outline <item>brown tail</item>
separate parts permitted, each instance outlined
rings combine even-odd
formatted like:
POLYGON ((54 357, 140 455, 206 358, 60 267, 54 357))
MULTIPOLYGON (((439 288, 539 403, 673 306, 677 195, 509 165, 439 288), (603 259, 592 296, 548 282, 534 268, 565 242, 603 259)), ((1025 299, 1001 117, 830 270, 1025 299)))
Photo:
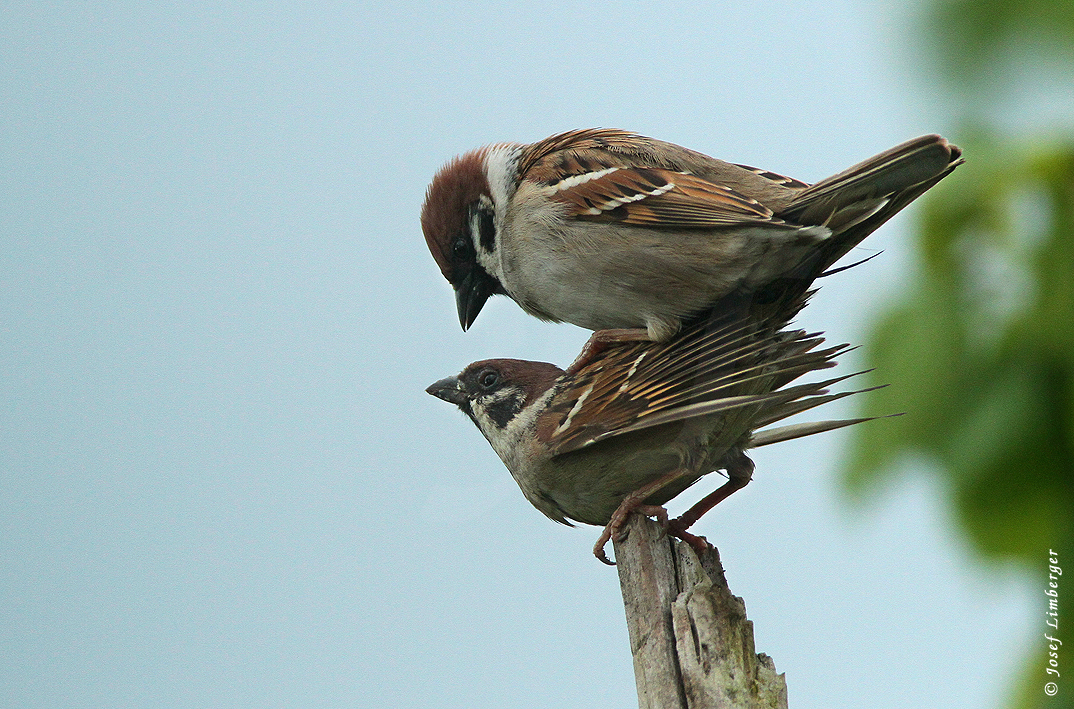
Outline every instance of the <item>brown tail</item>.
POLYGON ((927 135, 903 143, 803 190, 779 216, 791 222, 808 225, 823 224, 832 228, 833 234, 810 260, 795 275, 801 278, 816 278, 889 219, 949 174, 963 162, 960 149, 938 135, 927 135))

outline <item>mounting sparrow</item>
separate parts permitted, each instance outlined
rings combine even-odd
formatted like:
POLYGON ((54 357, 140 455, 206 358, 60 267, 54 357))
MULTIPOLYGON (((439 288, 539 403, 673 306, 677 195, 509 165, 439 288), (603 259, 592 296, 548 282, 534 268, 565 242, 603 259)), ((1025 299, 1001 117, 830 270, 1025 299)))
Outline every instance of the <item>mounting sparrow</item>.
POLYGON ((846 345, 822 348, 820 335, 781 329, 809 297, 794 289, 766 315, 760 315, 757 306, 724 307, 663 343, 637 341, 610 345, 572 374, 547 363, 498 358, 472 363, 457 376, 445 378, 428 387, 427 392, 456 405, 471 418, 506 465, 527 499, 539 510, 556 522, 606 525, 593 553, 607 564, 604 547, 634 509, 668 520, 662 506, 710 471, 725 469, 729 481, 667 526, 669 532, 699 546, 705 541, 685 531, 707 510, 749 482, 754 467, 745 450, 857 423, 858 419, 798 424, 757 431, 765 426, 854 392, 828 394, 825 388, 847 377, 790 386, 791 382, 809 372, 830 367, 846 345))
POLYGON ((430 252, 455 291, 461 326, 468 330, 491 294, 507 294, 529 313, 545 320, 569 322, 597 332, 592 343, 637 340, 666 341, 690 319, 732 293, 750 294, 786 278, 804 281, 803 289, 874 230, 960 165, 961 150, 936 134, 916 138, 813 185, 767 171, 718 160, 680 146, 614 129, 587 129, 562 133, 533 144, 500 143, 471 151, 451 161, 432 179, 420 217, 430 252))

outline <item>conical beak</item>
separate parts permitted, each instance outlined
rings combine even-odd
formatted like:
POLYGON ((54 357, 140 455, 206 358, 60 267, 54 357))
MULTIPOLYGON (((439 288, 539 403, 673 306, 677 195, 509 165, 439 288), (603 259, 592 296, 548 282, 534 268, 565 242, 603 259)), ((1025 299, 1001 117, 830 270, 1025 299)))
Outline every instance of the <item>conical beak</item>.
POLYGON ((467 397, 465 392, 463 391, 461 381, 456 376, 451 376, 440 380, 426 388, 426 392, 445 401, 461 406, 467 402, 467 397))
POLYGON ((481 268, 475 268, 456 286, 456 297, 458 314, 462 328, 465 332, 473 324, 488 298, 497 290, 497 282, 481 268))

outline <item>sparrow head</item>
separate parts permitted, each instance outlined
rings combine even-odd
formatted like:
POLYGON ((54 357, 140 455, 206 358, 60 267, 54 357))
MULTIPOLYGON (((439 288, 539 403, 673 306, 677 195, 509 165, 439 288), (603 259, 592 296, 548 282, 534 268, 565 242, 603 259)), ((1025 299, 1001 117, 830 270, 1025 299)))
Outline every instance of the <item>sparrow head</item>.
POLYGON ((463 330, 467 330, 474 321, 489 297, 494 294, 507 294, 501 283, 490 271, 496 245, 496 223, 493 190, 490 186, 486 165, 489 147, 467 153, 446 164, 435 176, 427 191, 421 215, 422 227, 427 244, 442 273, 455 290, 458 314, 463 330))
POLYGON ((494 359, 472 363, 458 375, 439 380, 426 389, 427 393, 454 404, 467 414, 487 437, 507 428, 544 395, 565 372, 549 363, 508 359, 494 359))

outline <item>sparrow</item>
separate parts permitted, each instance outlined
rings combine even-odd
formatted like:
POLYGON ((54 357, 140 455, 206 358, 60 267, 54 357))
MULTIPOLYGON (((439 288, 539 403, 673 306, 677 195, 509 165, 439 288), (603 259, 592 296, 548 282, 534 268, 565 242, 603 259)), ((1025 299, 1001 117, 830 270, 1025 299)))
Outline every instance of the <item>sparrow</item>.
POLYGON ((491 294, 508 295, 528 313, 547 321, 565 321, 596 332, 590 344, 637 340, 666 341, 694 317, 728 295, 754 293, 780 280, 802 280, 802 291, 868 235, 961 164, 961 150, 936 134, 913 139, 813 185, 746 165, 728 163, 670 143, 615 129, 585 129, 561 133, 532 144, 500 143, 473 150, 452 160, 437 173, 428 188, 421 214, 422 229, 433 258, 455 291, 461 328, 468 330, 491 294))
POLYGON ((724 305, 665 342, 640 341, 612 343, 573 373, 549 363, 510 359, 491 359, 472 363, 459 374, 436 382, 425 391, 457 406, 477 425, 532 505, 556 522, 606 526, 593 549, 598 559, 609 564, 604 547, 634 510, 658 517, 671 534, 702 548, 708 543, 686 531, 702 514, 750 481, 754 467, 747 450, 868 420, 850 419, 767 427, 783 419, 856 392, 828 393, 828 387, 853 375, 789 386, 802 375, 831 367, 847 346, 822 347, 823 336, 781 328, 811 294, 790 292, 796 304, 789 309, 784 304, 759 317, 753 305, 745 310, 724 305), (671 523, 662 506, 709 472, 724 470, 729 480, 671 523))

